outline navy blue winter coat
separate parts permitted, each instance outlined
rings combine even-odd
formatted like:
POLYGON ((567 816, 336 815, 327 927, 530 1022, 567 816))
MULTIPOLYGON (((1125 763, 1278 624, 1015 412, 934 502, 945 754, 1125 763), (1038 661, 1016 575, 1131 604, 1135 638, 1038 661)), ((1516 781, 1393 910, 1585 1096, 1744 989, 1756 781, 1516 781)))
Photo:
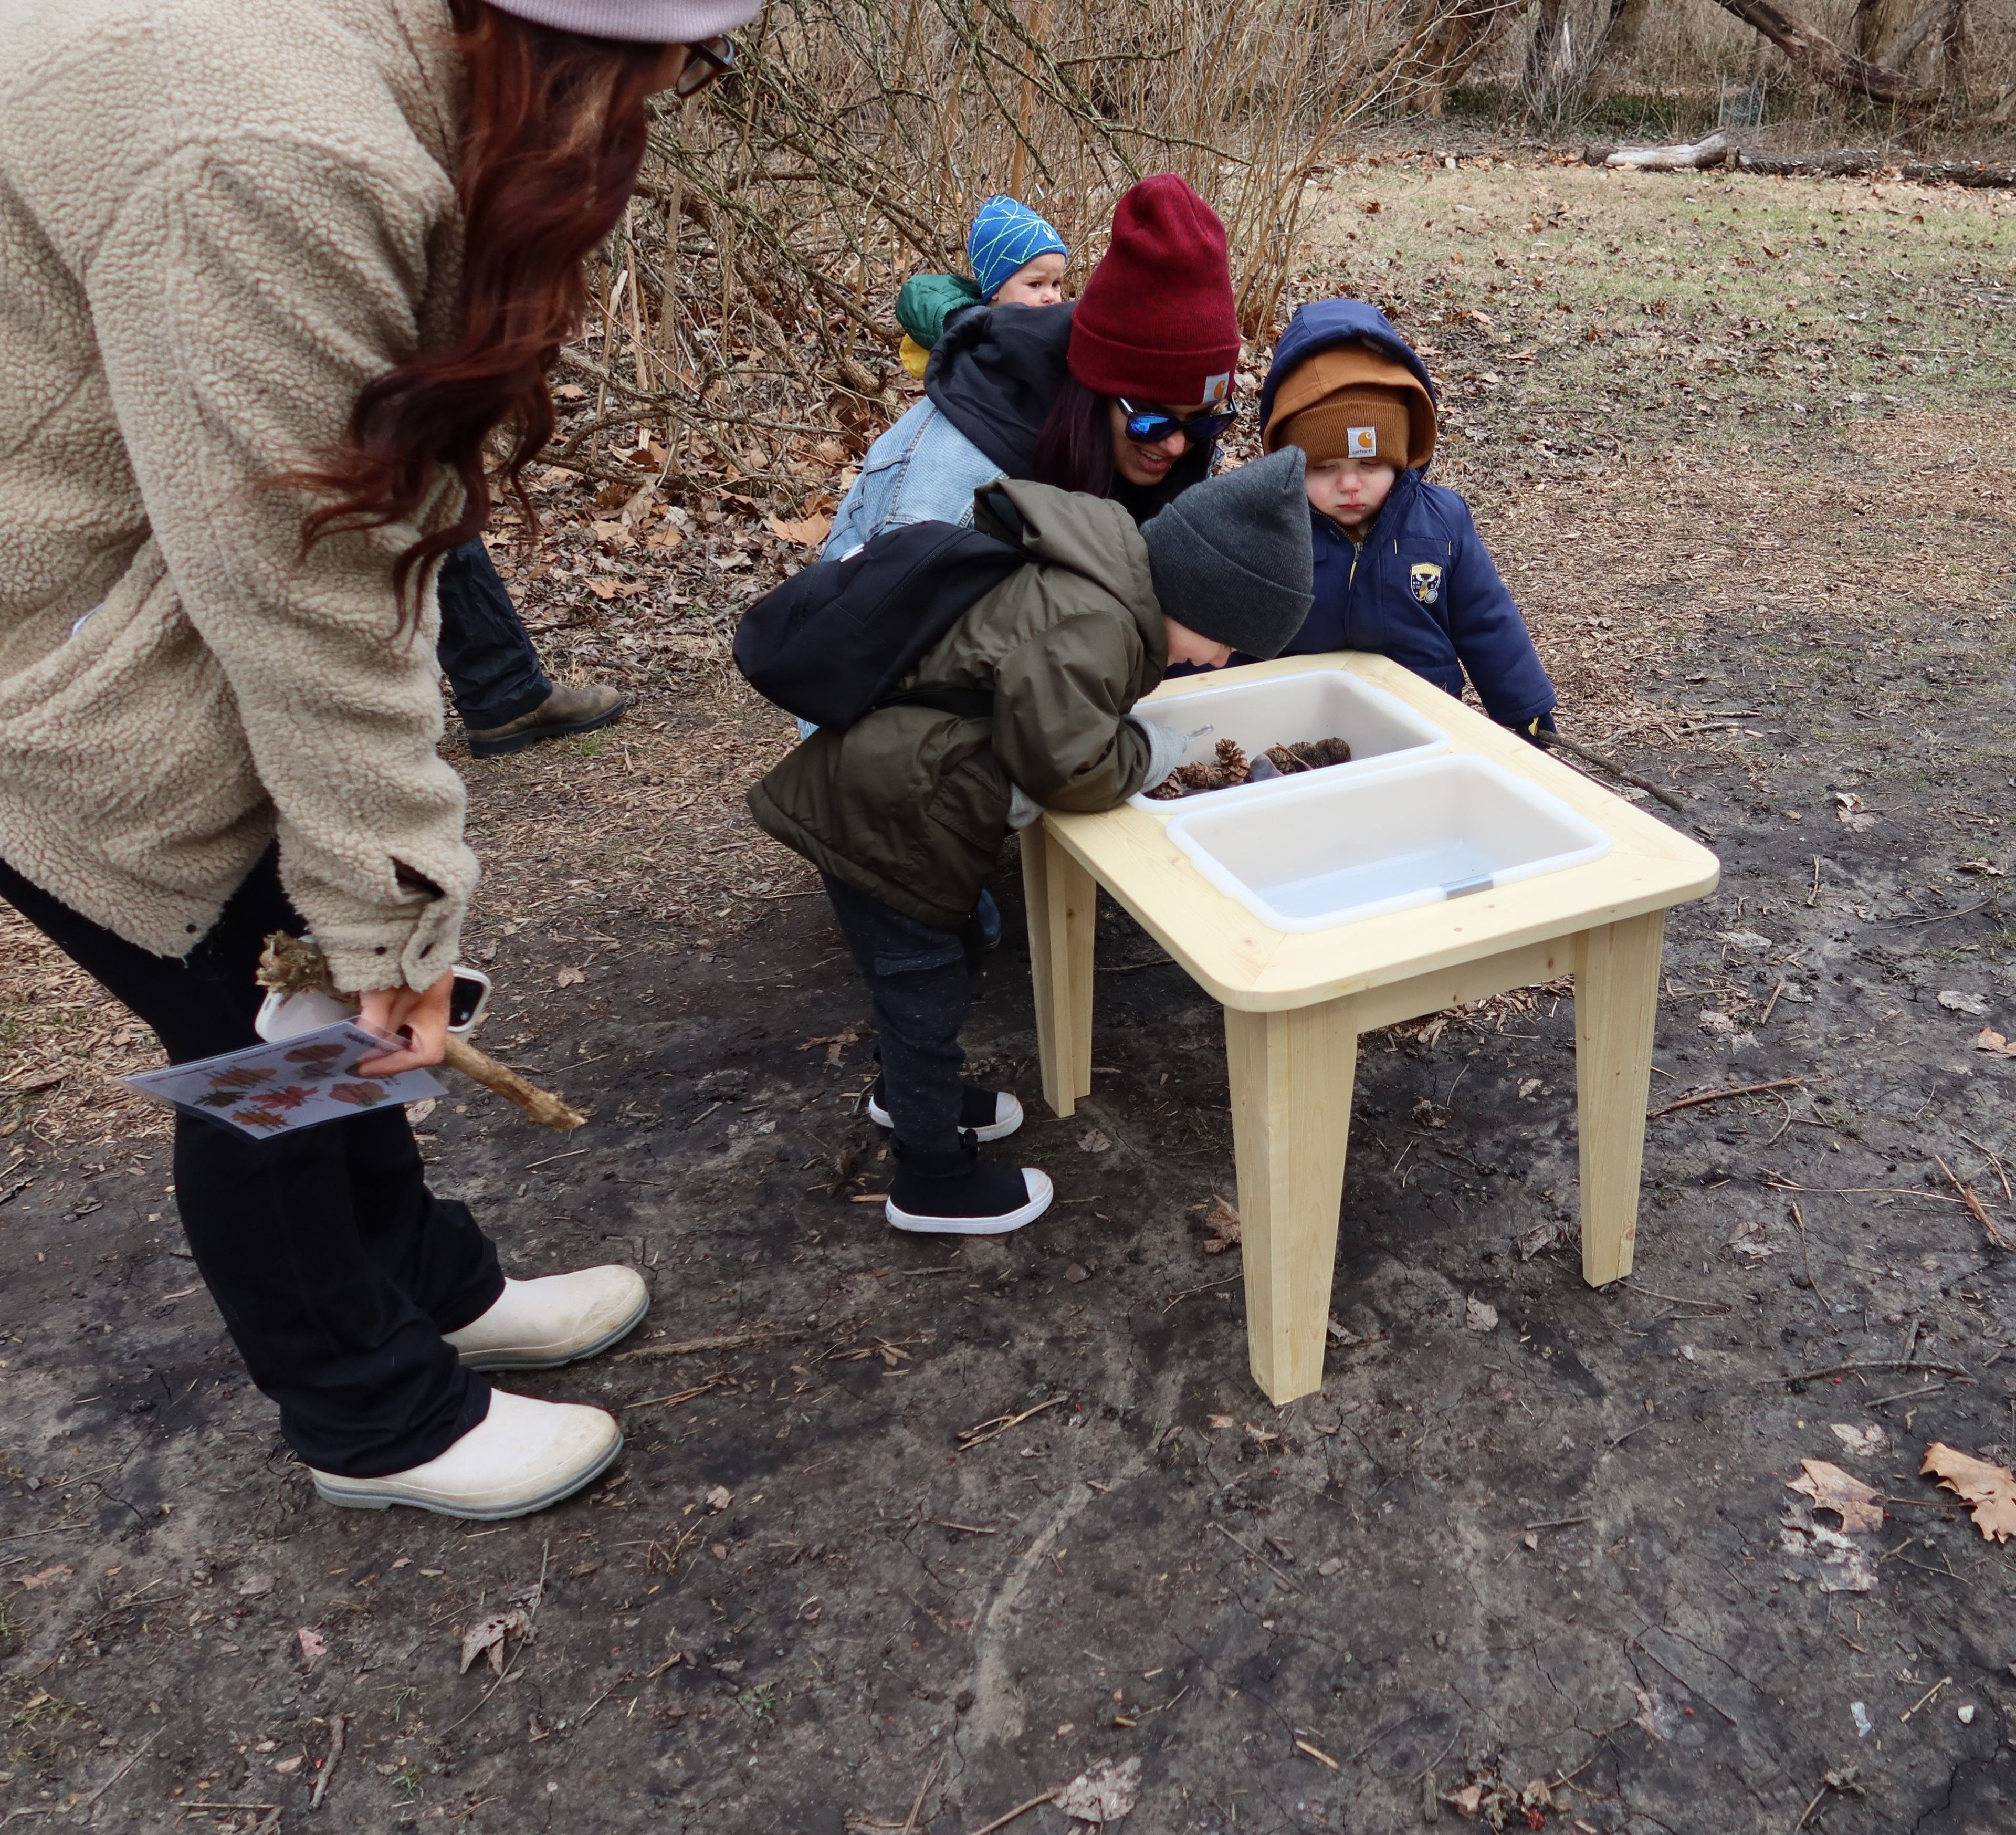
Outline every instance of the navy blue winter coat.
MULTIPOLYGON (((1552 713, 1557 697, 1522 619, 1457 491, 1427 482, 1420 468, 1400 475, 1362 545, 1354 545, 1335 523, 1312 509, 1315 600, 1304 625, 1283 653, 1300 655, 1348 648, 1387 656, 1454 696, 1460 694, 1466 671, 1492 718, 1520 728, 1552 713)), ((1315 303, 1298 310, 1279 345, 1261 396, 1259 413, 1264 427, 1280 380, 1317 351, 1344 342, 1358 340, 1409 366, 1435 394, 1425 365, 1380 311, 1362 301, 1337 300, 1315 303)))

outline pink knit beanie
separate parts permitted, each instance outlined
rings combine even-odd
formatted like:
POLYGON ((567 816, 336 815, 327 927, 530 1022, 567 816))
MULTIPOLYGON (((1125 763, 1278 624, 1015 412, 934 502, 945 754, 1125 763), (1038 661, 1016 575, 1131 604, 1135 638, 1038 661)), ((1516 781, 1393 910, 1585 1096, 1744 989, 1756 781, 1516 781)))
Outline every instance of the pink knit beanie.
POLYGON ((499 10, 549 27, 599 38, 650 43, 693 45, 733 31, 750 22, 761 9, 763 0, 489 0, 499 10))

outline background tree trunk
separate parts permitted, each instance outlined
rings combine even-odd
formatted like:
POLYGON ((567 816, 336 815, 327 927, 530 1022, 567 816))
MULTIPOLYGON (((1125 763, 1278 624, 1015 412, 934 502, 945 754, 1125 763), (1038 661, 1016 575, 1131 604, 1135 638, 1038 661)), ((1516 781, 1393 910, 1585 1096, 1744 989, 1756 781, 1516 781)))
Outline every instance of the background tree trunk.
POLYGON ((1636 46, 1644 23, 1652 11, 1652 0, 1611 0, 1604 33, 1589 74, 1590 83, 1607 68, 1626 57, 1636 46))
POLYGON ((1409 112, 1440 115, 1449 92, 1458 85, 1485 48, 1494 32, 1514 11, 1523 10, 1525 0, 1426 0, 1416 28, 1417 52, 1413 62, 1420 85, 1406 104, 1409 112))
POLYGON ((1769 0, 1717 0, 1718 4, 1777 45, 1800 75, 1845 93, 1861 95, 1877 102, 1904 106, 1920 105, 1934 99, 1935 92, 1913 82, 1901 72, 1849 53, 1804 22, 1769 0))
POLYGON ((1538 95, 1547 87, 1559 45, 1565 0, 1539 0, 1537 20, 1527 47, 1524 70, 1524 85, 1529 94, 1538 95))
POLYGON ((1870 63, 1881 63, 1889 46, 1906 21, 1913 16, 1916 0, 1857 0, 1850 34, 1855 53, 1870 63))

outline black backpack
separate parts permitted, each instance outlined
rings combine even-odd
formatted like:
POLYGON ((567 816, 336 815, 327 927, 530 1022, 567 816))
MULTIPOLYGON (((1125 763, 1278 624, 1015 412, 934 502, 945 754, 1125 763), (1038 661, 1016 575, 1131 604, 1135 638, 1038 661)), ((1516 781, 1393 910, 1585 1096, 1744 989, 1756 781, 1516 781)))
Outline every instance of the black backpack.
POLYGON ((877 707, 899 701, 923 704, 972 718, 990 715, 993 696, 987 691, 922 686, 898 695, 891 691, 972 606, 1031 558, 1017 546, 969 528, 928 520, 890 528, 844 560, 815 562, 757 600, 741 617, 734 642, 735 661, 750 684, 772 703, 821 727, 844 730, 877 707))

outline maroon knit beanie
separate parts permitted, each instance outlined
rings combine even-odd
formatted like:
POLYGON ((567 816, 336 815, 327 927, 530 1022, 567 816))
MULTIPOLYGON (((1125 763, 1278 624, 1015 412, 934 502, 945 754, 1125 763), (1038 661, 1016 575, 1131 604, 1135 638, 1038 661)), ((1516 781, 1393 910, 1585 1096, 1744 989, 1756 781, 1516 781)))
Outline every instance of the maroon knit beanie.
POLYGON ((1179 175, 1163 173, 1143 180, 1123 195, 1114 212, 1109 248, 1086 282, 1074 312, 1067 353, 1069 371, 1085 388, 1147 405, 1183 407, 1228 399, 1240 346, 1229 270, 1226 230, 1215 214, 1179 175))

